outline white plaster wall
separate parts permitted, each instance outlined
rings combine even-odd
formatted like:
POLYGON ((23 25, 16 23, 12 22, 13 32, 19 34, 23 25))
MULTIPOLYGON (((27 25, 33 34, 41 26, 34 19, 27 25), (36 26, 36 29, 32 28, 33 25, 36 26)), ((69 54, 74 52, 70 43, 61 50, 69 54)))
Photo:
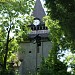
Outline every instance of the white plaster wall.
POLYGON ((47 58, 48 56, 49 51, 52 47, 52 45, 50 41, 46 42, 41 42, 41 46, 39 46, 39 53, 37 53, 37 61, 36 58, 36 52, 37 48, 36 44, 32 43, 22 43, 20 44, 21 48, 21 51, 19 53, 19 58, 22 59, 23 59, 23 60, 20 66, 20 71, 21 73, 19 74, 24 75, 29 75, 29 73, 33 73, 33 75, 35 74, 36 70, 36 60, 37 62, 37 68, 41 67, 40 66, 41 60, 42 62, 42 57, 43 57, 47 58), (31 53, 28 52, 31 51, 31 53))

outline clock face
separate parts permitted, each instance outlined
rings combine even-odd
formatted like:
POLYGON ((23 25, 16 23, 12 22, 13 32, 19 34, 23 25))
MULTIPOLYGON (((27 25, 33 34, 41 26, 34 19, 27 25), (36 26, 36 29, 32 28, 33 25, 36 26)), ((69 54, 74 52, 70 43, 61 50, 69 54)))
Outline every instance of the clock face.
POLYGON ((34 26, 35 25, 36 26, 40 24, 40 20, 36 19, 33 21, 34 26))

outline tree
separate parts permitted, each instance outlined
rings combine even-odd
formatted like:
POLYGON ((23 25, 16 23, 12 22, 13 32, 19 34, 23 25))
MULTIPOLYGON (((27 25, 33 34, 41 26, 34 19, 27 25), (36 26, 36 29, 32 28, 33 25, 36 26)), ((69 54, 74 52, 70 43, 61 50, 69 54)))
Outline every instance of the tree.
MULTIPOLYGON (((75 29, 74 31, 75 25, 74 27, 75 21, 74 22, 75 18, 75 5, 74 7, 75 1, 74 0, 70 1, 72 0, 64 0, 66 1, 62 0, 46 0, 46 4, 45 4, 47 8, 48 16, 47 18, 46 16, 46 24, 50 30, 50 38, 53 45, 53 47, 50 54, 54 57, 52 57, 53 59, 52 60, 56 63, 58 59, 58 55, 60 50, 62 54, 62 51, 67 50, 71 50, 73 53, 75 51, 75 47, 74 49, 75 43, 75 37, 74 39, 75 35, 75 29)), ((51 64, 50 61, 48 61, 50 66, 53 62, 51 64)), ((60 55, 63 56, 63 55, 64 54, 60 55)), ((60 56, 59 57, 60 59, 60 56)))
POLYGON ((7 60, 12 54, 15 50, 18 50, 17 38, 23 39, 21 38, 23 38, 22 35, 26 34, 27 31, 27 27, 26 26, 31 22, 31 18, 30 17, 26 17, 29 13, 30 15, 30 11, 33 9, 31 9, 33 4, 33 1, 29 0, 18 0, 20 1, 16 0, 15 1, 11 0, 5 1, 7 0, 3 1, 5 2, 0 2, 0 34, 1 32, 0 37, 1 37, 0 40, 0 53, 2 56, 1 55, 0 59, 2 59, 1 63, 3 63, 3 69, 6 70, 7 68, 7 60), (15 35, 11 37, 10 35, 11 35, 11 33, 12 33, 15 35), (25 29, 26 31, 24 31, 25 29))
POLYGON ((67 72, 67 68, 65 64, 62 64, 64 63, 58 60, 55 62, 54 63, 53 58, 49 57, 48 58, 47 60, 43 59, 40 70, 39 71, 39 75, 71 75, 71 74, 67 72))
POLYGON ((74 26, 75 22, 74 19, 75 21, 75 8, 74 4, 75 6, 75 1, 74 0, 70 1, 72 0, 64 0, 66 1, 62 0, 46 0, 46 5, 48 9, 48 15, 52 17, 50 18, 54 20, 59 20, 59 25, 60 25, 62 30, 63 30, 65 38, 66 38, 66 40, 69 44, 68 48, 69 47, 74 53, 75 38, 75 24, 74 26))
POLYGON ((44 19, 46 23, 45 23, 50 30, 50 38, 53 45, 52 44, 52 49, 50 50, 49 57, 48 58, 43 60, 41 66, 39 74, 42 75, 61 75, 59 74, 64 75, 62 74, 67 75, 71 75, 71 74, 67 72, 67 68, 66 63, 64 63, 60 61, 60 57, 64 56, 62 55, 64 54, 59 55, 59 51, 61 51, 61 52, 66 49, 68 48, 67 45, 66 43, 65 45, 66 38, 65 40, 64 33, 61 29, 61 25, 60 27, 59 22, 58 20, 52 20, 50 16, 46 16, 45 18, 44 16, 44 19))

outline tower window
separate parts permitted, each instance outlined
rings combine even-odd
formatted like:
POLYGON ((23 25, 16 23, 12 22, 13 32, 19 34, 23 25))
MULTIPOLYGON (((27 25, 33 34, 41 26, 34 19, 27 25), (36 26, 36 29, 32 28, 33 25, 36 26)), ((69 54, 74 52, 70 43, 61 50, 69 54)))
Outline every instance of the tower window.
POLYGON ((36 69, 39 70, 39 68, 36 69))
POLYGON ((28 52, 31 53, 31 51, 28 52))
POLYGON ((42 25, 42 31, 44 27, 42 25))
POLYGON ((31 27, 31 30, 33 30, 33 27, 31 27))
POLYGON ((31 27, 31 30, 34 30, 34 27, 31 27))

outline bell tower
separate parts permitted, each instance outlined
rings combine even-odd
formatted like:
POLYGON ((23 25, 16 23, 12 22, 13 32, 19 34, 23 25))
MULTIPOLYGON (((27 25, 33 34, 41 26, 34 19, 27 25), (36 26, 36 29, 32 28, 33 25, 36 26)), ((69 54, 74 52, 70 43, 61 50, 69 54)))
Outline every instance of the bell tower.
POLYGON ((36 0, 33 12, 32 11, 32 16, 34 16, 34 20, 32 24, 28 26, 31 28, 32 32, 29 33, 29 38, 32 39, 33 38, 34 40, 34 36, 35 38, 37 34, 38 36, 38 33, 41 37, 42 38, 48 38, 49 32, 48 28, 46 27, 44 22, 43 21, 43 17, 46 16, 45 12, 43 8, 40 0, 36 0))
POLYGON ((30 41, 28 42, 24 42, 20 44, 21 48, 21 52, 19 54, 19 59, 22 60, 20 67, 20 74, 23 75, 37 75, 38 72, 40 68, 40 65, 42 61, 42 57, 47 58, 48 56, 49 51, 52 47, 52 45, 48 38, 49 34, 49 30, 48 29, 45 25, 45 24, 42 19, 44 19, 42 18, 46 15, 43 8, 40 0, 36 0, 34 8, 32 15, 33 17, 34 15, 34 19, 33 23, 32 23, 27 27, 30 27, 32 31, 29 33, 28 32, 28 37, 30 41))

